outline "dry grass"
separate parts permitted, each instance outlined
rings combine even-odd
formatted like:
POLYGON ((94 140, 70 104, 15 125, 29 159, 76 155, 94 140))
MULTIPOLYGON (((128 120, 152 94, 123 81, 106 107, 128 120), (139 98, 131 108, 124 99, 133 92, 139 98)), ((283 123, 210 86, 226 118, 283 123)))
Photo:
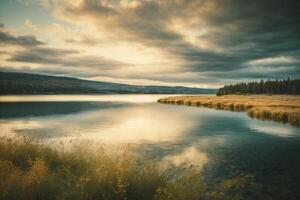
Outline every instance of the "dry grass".
POLYGON ((285 123, 289 123, 294 126, 300 127, 300 95, 250 95, 246 96, 238 95, 226 95, 224 96, 180 96, 164 98, 157 101, 163 103, 167 103, 183 105, 200 106, 218 109, 230 110, 235 111, 246 111, 250 117, 254 117, 259 119, 268 120, 272 120, 285 123))
POLYGON ((93 150, 80 145, 75 147, 70 152, 56 150, 31 141, 27 139, 21 141, 1 138, 0 143, 0 199, 14 200, 15 199, 25 200, 38 199, 48 200, 61 199, 102 199, 113 200, 126 199, 169 199, 177 195, 180 199, 197 199, 201 196, 203 189, 200 173, 193 168, 188 169, 183 173, 175 178, 167 174, 164 170, 160 169, 160 165, 155 160, 139 159, 133 156, 128 146, 122 146, 114 153, 109 153, 101 147, 93 150), (188 189, 193 187, 193 191, 188 189))
POLYGON ((83 146, 76 146, 70 151, 66 151, 56 150, 35 142, 26 139, 22 140, 14 140, 0 137, 0 200, 53 200, 57 199, 62 200, 93 200, 97 199, 110 200, 151 200, 197 200, 209 198, 213 200, 224 199, 224 195, 231 199, 232 196, 226 196, 229 194, 235 197, 241 195, 240 191, 248 191, 243 184, 245 178, 249 179, 251 187, 252 180, 246 177, 238 177, 220 184, 215 191, 208 191, 202 182, 202 178, 198 168, 190 167, 181 169, 173 166, 171 168, 161 167, 161 162, 152 159, 140 158, 134 156, 128 146, 122 146, 119 150, 112 154, 100 147, 95 151, 83 146), (229 183, 235 185, 234 189, 230 188, 225 189, 229 183), (235 192, 235 188, 239 188, 239 192, 235 192))

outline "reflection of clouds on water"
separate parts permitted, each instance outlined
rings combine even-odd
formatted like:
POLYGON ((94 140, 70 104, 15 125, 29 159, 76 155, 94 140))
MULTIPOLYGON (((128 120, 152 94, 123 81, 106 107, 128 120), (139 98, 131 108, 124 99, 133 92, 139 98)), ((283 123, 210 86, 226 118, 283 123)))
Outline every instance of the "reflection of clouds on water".
POLYGON ((141 142, 145 141, 156 142, 167 141, 181 139, 194 126, 194 122, 181 113, 180 115, 174 110, 165 109, 163 106, 129 105, 122 107, 117 107, 105 109, 99 109, 92 111, 81 112, 76 114, 34 118, 27 118, 22 121, 14 119, 14 126, 3 125, 8 131, 23 134, 36 138, 56 138, 60 139, 63 137, 83 139, 100 140, 104 142, 119 142, 123 143, 130 142, 141 142), (30 125, 34 120, 35 126, 30 125), (25 123, 27 120, 28 124, 25 123))
POLYGON ((42 127, 40 122, 33 120, 12 120, 14 121, 6 120, 0 120, 0 128, 1 132, 0 136, 15 136, 19 133, 17 132, 22 132, 25 134, 26 132, 30 132, 30 130, 39 129, 42 127))
POLYGON ((275 136, 284 137, 291 137, 295 135, 297 131, 296 132, 296 128, 291 127, 290 125, 286 125, 278 124, 275 122, 261 121, 255 120, 255 122, 253 122, 249 123, 250 129, 255 130, 253 131, 258 132, 266 134, 270 134, 275 136))
POLYGON ((208 159, 207 154, 204 153, 198 150, 196 147, 192 146, 191 147, 185 148, 181 153, 173 155, 168 155, 163 158, 163 161, 174 165, 178 167, 178 166, 187 165, 192 165, 197 167, 201 169, 208 161, 208 159))
POLYGON ((102 140, 106 142, 141 142, 145 141, 156 142, 174 140, 179 139, 187 133, 189 129, 193 127, 193 121, 186 121, 185 116, 179 115, 177 113, 170 111, 166 112, 162 109, 155 108, 151 107, 140 107, 138 106, 136 107, 110 110, 103 113, 96 114, 97 118, 93 120, 101 119, 102 115, 106 117, 106 121, 104 125, 98 124, 101 126, 94 125, 88 129, 86 134, 81 136, 83 137, 91 139, 98 139, 102 140))

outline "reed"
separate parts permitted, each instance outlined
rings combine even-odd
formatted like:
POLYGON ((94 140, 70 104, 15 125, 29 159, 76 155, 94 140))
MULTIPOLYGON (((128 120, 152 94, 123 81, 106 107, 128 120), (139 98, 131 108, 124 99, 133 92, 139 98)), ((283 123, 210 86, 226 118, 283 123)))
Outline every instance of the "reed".
POLYGON ((162 169, 157 161, 144 158, 136 158, 131 152, 130 147, 121 145, 115 153, 109 153, 102 148, 92 150, 82 146, 77 146, 71 151, 60 151, 26 139, 21 141, 2 138, 0 142, 0 199, 44 199, 118 199, 168 199, 175 197, 178 199, 198 199, 202 194, 204 188, 202 182, 200 174, 195 168, 190 168, 181 173, 175 170, 173 175, 168 173, 162 169))
POLYGON ((2 138, 0 140, 0 200, 52 200, 56 199, 63 200, 92 200, 96 199, 113 200, 133 200, 137 199, 166 200, 196 200, 207 199, 218 200, 226 198, 230 199, 243 195, 242 193, 251 189, 252 180, 244 176, 226 180, 220 180, 214 190, 208 190, 204 183, 200 172, 198 168, 192 166, 183 168, 172 166, 172 168, 162 167, 161 161, 134 156, 131 148, 126 145, 120 147, 112 153, 100 147, 95 149, 80 145, 75 145, 68 151, 59 148, 57 149, 45 145, 25 138, 21 140, 2 138), (250 181, 249 187, 245 188, 245 178, 250 181), (231 184, 234 189, 228 187, 229 182, 231 184), (239 191, 235 192, 238 187, 239 191))

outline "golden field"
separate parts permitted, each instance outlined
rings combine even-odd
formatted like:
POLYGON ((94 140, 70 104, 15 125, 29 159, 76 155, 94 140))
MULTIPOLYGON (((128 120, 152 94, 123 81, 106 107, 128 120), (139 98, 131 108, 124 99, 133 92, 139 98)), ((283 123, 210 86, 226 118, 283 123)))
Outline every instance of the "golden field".
POLYGON ((185 105, 196 106, 200 106, 218 109, 236 111, 246 111, 250 117, 254 117, 260 119, 267 120, 271 120, 285 123, 289 123, 294 126, 300 127, 300 95, 226 95, 224 96, 178 96, 163 98, 158 100, 158 102, 163 103, 185 105))

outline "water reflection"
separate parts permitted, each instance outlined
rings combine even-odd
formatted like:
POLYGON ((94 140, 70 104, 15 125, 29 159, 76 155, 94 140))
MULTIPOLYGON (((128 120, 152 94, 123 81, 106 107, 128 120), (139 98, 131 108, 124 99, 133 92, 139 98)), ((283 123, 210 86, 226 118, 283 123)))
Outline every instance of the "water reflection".
POLYGON ((298 128, 273 122, 253 120, 244 113, 222 111, 204 108, 159 104, 155 103, 157 96, 145 95, 112 95, 110 102, 108 94, 104 97, 97 96, 80 98, 49 96, 39 99, 36 95, 33 99, 28 97, 25 102, 19 102, 22 98, 11 98, 9 103, 7 97, 0 105, 0 135, 26 135, 46 141, 92 140, 110 144, 121 143, 132 143, 135 147, 137 153, 143 155, 151 155, 175 166, 190 165, 198 166, 203 172, 206 178, 213 181, 242 173, 255 174, 261 182, 267 185, 274 185, 274 180, 280 183, 285 181, 290 183, 278 186, 280 190, 286 189, 295 193, 298 191, 296 186, 300 184, 300 159, 299 155, 300 149, 300 132, 298 128))
POLYGON ((20 118, 29 117, 36 117, 56 115, 63 115, 74 114, 91 110, 102 109, 106 109, 123 106, 119 103, 106 102, 100 103, 102 104, 91 102, 7 102, 3 103, 3 101, 0 105, 0 119, 20 118))
POLYGON ((193 146, 185 148, 182 152, 174 155, 168 155, 162 159, 164 161, 172 164, 178 167, 178 166, 187 165, 194 166, 200 169, 208 162, 208 159, 207 154, 204 153, 197 149, 197 148, 193 146))
POLYGON ((107 102, 97 103, 80 103, 46 102, 40 103, 9 103, 9 106, 1 105, 6 108, 1 110, 1 116, 6 119, 1 121, 1 125, 7 132, 25 135, 36 138, 48 138, 75 137, 78 139, 85 139, 100 140, 104 142, 116 142, 120 143, 135 142, 149 142, 170 141, 179 139, 193 127, 193 120, 187 119, 185 115, 180 115, 174 110, 167 111, 165 107, 161 105, 154 107, 150 105, 140 105, 108 103, 107 102), (12 119, 17 117, 22 119, 12 119))
POLYGON ((261 137, 256 134, 265 134, 276 137, 299 136, 299 130, 290 126, 269 122, 259 121, 250 119, 243 113, 237 113, 220 111, 204 108, 187 107, 172 105, 165 105, 153 103, 160 95, 94 95, 64 96, 46 95, 44 96, 27 96, 24 102, 18 102, 24 97, 16 96, 1 97, 5 102, 0 103, 0 126, 3 134, 5 133, 27 135, 37 138, 61 138, 66 137, 70 138, 98 140, 105 142, 118 143, 144 143, 167 142, 176 142, 195 143, 199 146, 207 148, 228 145, 235 145, 248 140, 254 141, 261 137), (110 97, 113 101, 107 101, 110 97))
POLYGON ((260 132, 266 134, 270 134, 276 136, 283 137, 287 137, 298 136, 294 134, 298 134, 300 133, 294 130, 296 129, 292 129, 290 125, 286 124, 287 125, 283 125, 279 123, 275 122, 267 122, 261 121, 254 119, 256 120, 251 121, 251 123, 249 123, 251 129, 256 130, 254 131, 260 132))

